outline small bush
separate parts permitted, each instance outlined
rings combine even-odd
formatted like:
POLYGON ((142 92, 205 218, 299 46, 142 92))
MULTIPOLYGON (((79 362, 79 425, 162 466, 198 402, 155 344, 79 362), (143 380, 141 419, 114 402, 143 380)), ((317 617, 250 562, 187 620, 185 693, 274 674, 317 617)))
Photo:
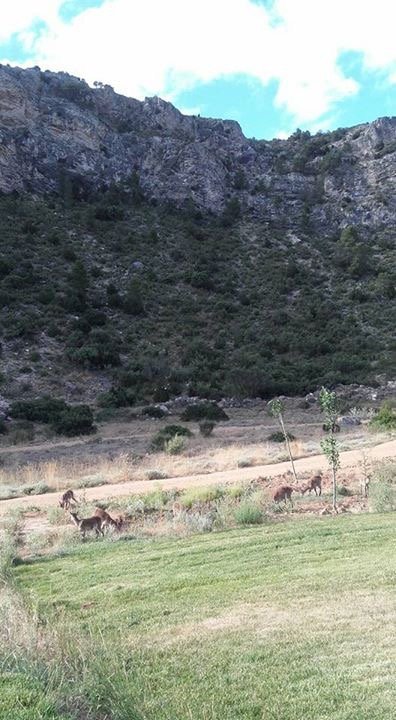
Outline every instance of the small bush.
POLYGON ((65 401, 47 396, 35 400, 27 401, 19 401, 12 403, 10 410, 11 418, 26 420, 34 422, 51 423, 58 419, 61 413, 65 411, 68 407, 65 401))
POLYGON ((26 443, 30 442, 34 439, 35 433, 33 424, 27 421, 25 421, 12 426, 10 431, 8 437, 10 444, 14 445, 26 443))
POLYGON ((223 497, 225 493, 224 489, 219 487, 204 487, 200 488, 195 488, 185 491, 180 497, 180 504, 189 510, 194 505, 198 503, 208 503, 223 497))
POLYGON ((102 476, 100 475, 96 475, 98 476, 92 476, 83 478, 79 483, 79 487, 83 489, 95 487, 107 484, 107 480, 102 476))
POLYGON ((375 512, 388 512, 396 510, 396 461, 388 463, 384 463, 376 469, 372 480, 370 484, 369 496, 371 509, 375 512))
POLYGON ((47 512, 47 519, 50 525, 62 525, 66 523, 67 517, 63 509, 59 507, 50 507, 47 512))
POLYGON ((390 402, 384 402, 378 412, 370 422, 370 427, 381 430, 390 431, 396 429, 396 409, 392 406, 390 402))
POLYGON ((12 572, 12 568, 17 552, 17 542, 16 538, 17 534, 17 527, 15 522, 15 531, 6 528, 6 532, 3 533, 0 539, 0 586, 11 580, 12 572))
MULTIPOLYGON (((276 431, 268 436, 268 440, 272 442, 280 443, 285 442, 284 434, 280 431, 276 431)), ((289 441, 295 440, 295 436, 287 431, 287 437, 289 441)))
POLYGON ((107 422, 112 420, 116 418, 117 416, 117 408, 109 407, 107 407, 100 410, 95 413, 95 418, 96 422, 101 423, 107 422))
POLYGON ((179 454, 184 451, 185 445, 185 439, 178 435, 176 435, 165 442, 165 452, 170 455, 175 455, 179 454))
POLYGON ((346 486, 342 485, 337 487, 337 494, 340 496, 351 496, 352 494, 352 493, 346 486))
POLYGON ((377 482, 371 483, 370 490, 370 505, 373 511, 381 513, 394 511, 396 508, 396 489, 394 485, 390 483, 377 482))
POLYGON ((151 446, 150 447, 152 451, 158 451, 165 450, 166 444, 167 442, 176 436, 183 437, 192 437, 193 433, 187 428, 184 427, 184 426, 172 424, 163 428, 158 432, 154 436, 151 442, 151 446))
POLYGON ((165 472, 158 470, 150 470, 146 472, 146 478, 153 481, 156 480, 160 480, 164 479, 168 476, 165 472))
POLYGON ((164 385, 158 385, 154 390, 153 394, 153 398, 154 402, 161 403, 168 401, 170 398, 170 390, 168 386, 164 385))
POLYGON ((241 497, 245 494, 247 488, 246 486, 241 484, 242 485, 233 485, 227 488, 226 493, 230 498, 237 499, 241 497))
POLYGON ((23 485, 20 488, 20 492, 25 495, 33 495, 44 494, 50 492, 51 488, 46 484, 42 482, 37 482, 39 483, 23 485))
POLYGON ((252 503, 245 502, 247 503, 240 504, 238 508, 234 512, 234 517, 237 523, 245 525, 254 524, 261 524, 264 519, 264 515, 261 509, 257 506, 252 503))
POLYGON ((101 394, 98 399, 98 405, 103 408, 118 408, 132 406, 135 402, 136 398, 134 393, 129 388, 113 387, 109 391, 101 394))
POLYGON ((145 495, 143 499, 144 505, 144 510, 161 510, 167 502, 168 498, 167 493, 159 489, 157 489, 145 495))
POLYGON ((207 420, 214 421, 229 420, 228 416, 224 411, 224 410, 214 403, 208 402, 204 403, 192 404, 185 409, 181 415, 181 419, 185 421, 192 421, 207 420))
POLYGON ((238 460, 237 465, 238 468, 243 468, 252 466, 254 463, 254 461, 250 458, 242 458, 238 460))
POLYGON ((147 406, 142 409, 142 414, 155 419, 159 419, 163 418, 166 414, 162 408, 157 405, 149 405, 151 406, 147 406))
POLYGON ((216 424, 212 421, 207 420, 199 424, 199 428, 200 434, 204 437, 208 437, 212 435, 215 425, 216 424))
POLYGON ((332 429, 333 433, 339 433, 340 431, 340 425, 336 423, 333 423, 332 425, 329 423, 324 423, 322 426, 323 431, 326 432, 330 432, 332 429))
POLYGON ((8 433, 8 427, 6 422, 2 419, 0 419, 0 435, 3 435, 8 433))
POLYGON ((75 406, 71 406, 62 412, 53 424, 53 429, 57 434, 69 436, 84 435, 91 434, 96 430, 93 424, 93 413, 89 406, 85 405, 79 405, 75 406))

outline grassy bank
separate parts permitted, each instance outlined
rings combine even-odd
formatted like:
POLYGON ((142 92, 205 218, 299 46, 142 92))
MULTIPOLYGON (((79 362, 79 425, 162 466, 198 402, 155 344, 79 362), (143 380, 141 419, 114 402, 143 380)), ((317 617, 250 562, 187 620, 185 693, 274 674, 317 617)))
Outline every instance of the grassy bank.
MULTIPOLYGON (((186 539, 129 540, 113 543, 96 542, 74 549, 67 556, 49 558, 14 568, 14 579, 42 625, 60 629, 75 640, 67 644, 67 657, 84 656, 84 672, 79 675, 82 692, 96 698, 96 711, 86 717, 129 719, 194 720, 231 718, 281 720, 392 718, 396 699, 395 680, 396 653, 389 628, 394 624, 396 612, 394 588, 394 515, 369 515, 332 518, 291 520, 283 523, 190 537, 186 539)), ((77 691, 66 684, 66 694, 77 691)))

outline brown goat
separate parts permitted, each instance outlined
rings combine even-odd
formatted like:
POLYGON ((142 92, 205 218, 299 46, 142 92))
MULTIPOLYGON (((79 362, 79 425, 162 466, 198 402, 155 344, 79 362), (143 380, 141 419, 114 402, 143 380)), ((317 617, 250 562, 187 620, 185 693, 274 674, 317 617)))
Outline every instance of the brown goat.
POLYGON ((61 508, 66 509, 70 509, 72 502, 76 504, 78 504, 78 502, 74 495, 73 490, 69 490, 64 493, 59 501, 59 504, 61 508))
POLYGON ((103 536, 102 523, 101 518, 96 516, 91 517, 82 519, 78 518, 76 513, 70 512, 71 519, 74 523, 79 529, 83 539, 84 539, 87 531, 94 530, 97 536, 101 534, 103 536))
POLYGON ((101 508, 96 507, 94 513, 94 517, 98 517, 101 521, 101 529, 103 530, 104 527, 110 527, 108 526, 114 527, 118 529, 121 527, 122 522, 121 518, 116 519, 111 516, 107 511, 101 508))
POLYGON ((312 490, 314 490, 316 495, 321 495, 322 489, 322 481, 321 474, 317 473, 308 483, 301 488, 301 492, 303 496, 307 492, 311 493, 312 490))
POLYGON ((277 502, 284 501, 286 504, 286 500, 290 500, 291 504, 293 502, 292 501, 291 497, 294 490, 293 486, 288 485, 284 485, 282 486, 281 486, 274 492, 273 497, 274 502, 277 502))

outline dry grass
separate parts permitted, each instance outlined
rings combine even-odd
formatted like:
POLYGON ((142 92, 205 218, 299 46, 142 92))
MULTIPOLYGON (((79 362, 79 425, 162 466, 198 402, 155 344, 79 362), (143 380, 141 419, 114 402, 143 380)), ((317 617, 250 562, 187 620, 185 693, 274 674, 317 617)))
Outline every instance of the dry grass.
MULTIPOLYGON (((66 488, 86 487, 108 483, 114 483, 123 482, 131 479, 132 464, 127 454, 123 453, 112 459, 101 455, 96 462, 76 460, 51 460, 22 466, 15 469, 0 469, 0 487, 12 489, 32 488, 39 484, 45 484, 49 490, 58 492, 66 488)), ((31 494, 25 491, 25 494, 31 494)))
MULTIPOLYGON (((27 465, 14 469, 0 469, 0 488, 4 497, 23 494, 36 494, 35 486, 45 486, 48 491, 59 492, 67 488, 85 488, 107 483, 118 483, 130 480, 140 480, 177 477, 232 470, 238 467, 256 466, 289 459, 282 445, 268 442, 247 445, 240 443, 221 446, 216 438, 205 439, 198 437, 188 442, 185 452, 177 456, 171 456, 164 452, 144 455, 141 459, 133 460, 125 453, 120 453, 112 459, 106 456, 99 456, 98 461, 64 460, 52 460, 27 465)), ((292 451, 295 459, 310 453, 305 444, 299 440, 292 442, 292 451)))
MULTIPOLYGON (((231 445, 221 446, 215 438, 204 441, 198 438, 189 442, 183 455, 176 457, 170 457, 165 453, 158 453, 146 456, 138 463, 134 465, 133 476, 137 481, 147 479, 148 473, 155 470, 162 473, 166 477, 177 477, 209 473, 220 471, 233 470, 238 467, 258 466, 289 459, 283 445, 267 442, 251 444, 236 443, 231 445)), ((293 456, 297 458, 302 457, 313 451, 301 441, 297 440, 291 444, 293 456)))

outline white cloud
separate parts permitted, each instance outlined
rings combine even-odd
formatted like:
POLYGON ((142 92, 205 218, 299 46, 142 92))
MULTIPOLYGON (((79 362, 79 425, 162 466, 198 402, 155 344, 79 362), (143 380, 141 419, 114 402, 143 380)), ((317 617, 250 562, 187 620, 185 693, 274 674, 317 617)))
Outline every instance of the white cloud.
POLYGON ((390 0, 367 1, 353 0, 275 0, 270 10, 249 0, 145 0, 106 0, 101 7, 86 10, 66 24, 56 15, 62 0, 15 0, 0 12, 0 40, 18 31, 29 46, 32 42, 28 27, 39 17, 46 21, 49 30, 36 40, 31 64, 55 70, 65 70, 84 78, 90 83, 97 80, 113 85, 117 91, 140 98, 153 93, 174 101, 182 90, 220 77, 242 74, 257 79, 265 86, 271 79, 278 82, 276 104, 292 115, 296 124, 311 123, 325 124, 327 115, 341 99, 358 92, 358 83, 345 75, 340 65, 341 53, 351 51, 361 53, 364 66, 370 70, 381 70, 391 83, 396 76, 396 44, 393 37, 396 24, 396 4, 390 0))
POLYGON ((0 5, 0 42, 5 42, 13 33, 23 33, 27 31, 35 21, 43 20, 52 25, 57 23, 57 16, 59 8, 62 4, 64 0, 12 0, 10 3, 3 0, 0 5))

